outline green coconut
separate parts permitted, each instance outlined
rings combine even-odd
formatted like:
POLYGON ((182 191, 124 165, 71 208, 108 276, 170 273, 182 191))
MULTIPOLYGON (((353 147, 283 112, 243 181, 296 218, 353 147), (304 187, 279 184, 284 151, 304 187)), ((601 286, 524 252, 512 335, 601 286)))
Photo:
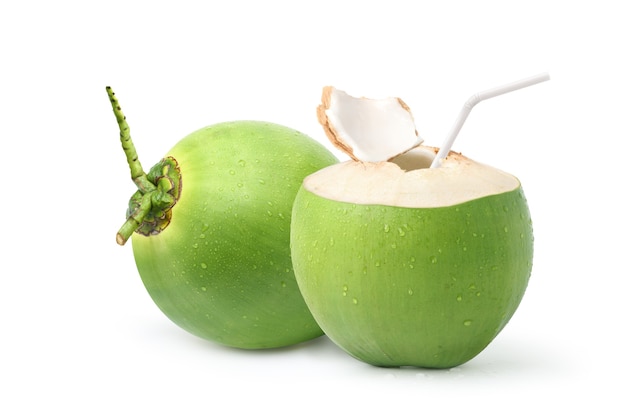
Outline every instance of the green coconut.
POLYGON ((322 334, 299 292, 292 267, 289 244, 292 203, 304 177, 338 161, 329 151, 312 138, 286 126, 257 121, 236 121, 215 124, 198 130, 183 138, 145 175, 139 163, 124 116, 110 88, 109 93, 121 130, 121 138, 138 191, 131 197, 126 221, 116 236, 120 245, 131 239, 136 266, 147 291, 160 310, 177 325, 196 336, 233 347, 252 349, 282 347, 312 339, 322 334))
MULTIPOLYGON (((293 265, 300 290, 314 318, 331 340, 351 355, 365 362, 380 366, 415 366, 433 368, 449 368, 465 363, 481 352, 498 334, 512 317, 523 297, 531 272, 533 253, 533 235, 529 209, 519 180, 514 176, 456 153, 450 153, 439 168, 429 168, 439 149, 423 145, 411 125, 381 138, 382 131, 371 137, 362 130, 350 128, 350 122, 340 124, 328 114, 349 118, 354 111, 354 98, 347 99, 332 89, 325 89, 318 116, 331 140, 354 159, 325 168, 305 178, 295 199, 291 227, 291 244, 293 265), (381 152, 381 162, 375 162, 377 152, 370 144, 382 141, 398 149, 381 152), (368 155, 369 161, 361 161, 357 155, 368 155), (403 147, 409 151, 396 152, 403 147)), ((407 120, 408 106, 371 114, 382 125, 392 120, 407 120)), ((380 109, 379 103, 362 98, 359 105, 375 105, 380 109)))

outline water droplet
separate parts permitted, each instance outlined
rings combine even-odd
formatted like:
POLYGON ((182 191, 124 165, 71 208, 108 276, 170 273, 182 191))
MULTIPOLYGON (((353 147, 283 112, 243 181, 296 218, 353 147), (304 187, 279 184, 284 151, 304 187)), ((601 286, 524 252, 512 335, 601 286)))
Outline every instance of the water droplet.
POLYGON ((381 262, 380 261, 376 261, 375 264, 376 267, 380 267, 381 266, 381 262))
POLYGON ((367 267, 364 267, 362 272, 363 272, 364 275, 368 274, 367 273, 367 267))
POLYGON ((431 263, 433 263, 433 264, 437 263, 438 260, 436 256, 431 256, 430 259, 431 263))
POLYGON ((231 170, 233 169, 229 170, 229 174, 231 175, 235 175, 235 170, 231 170))
POLYGON ((413 291, 410 287, 408 290, 408 294, 411 295, 413 295, 413 291))
POLYGON ((206 238, 206 235, 203 233, 202 232, 199 236, 200 239, 202 239, 206 238))
POLYGON ((265 181, 263 179, 260 179, 258 180, 259 184, 263 184, 261 185, 265 184, 265 181))
POLYGON ((272 218, 273 214, 272 212, 268 210, 267 213, 270 218, 271 216, 272 218))
POLYGON ((198 245, 199 244, 196 243, 192 244, 192 247, 195 249, 199 248, 198 247, 198 245))
POLYGON ((470 284, 468 288, 471 290, 475 290, 476 288, 476 287, 474 283, 470 284))
POLYGON ((287 285, 284 281, 281 281, 281 285, 284 289, 287 285))
POLYGON ((405 230, 402 228, 398 228, 398 232, 401 237, 404 237, 406 234, 405 230))
POLYGON ((329 244, 331 247, 334 246, 334 238, 332 237, 331 236, 329 244))
POLYGON ((203 269, 207 269, 207 267, 208 267, 206 263, 201 263, 202 270, 203 269))
POLYGON ((244 187, 243 186, 243 184, 241 183, 237 183, 237 187, 240 188, 244 187))
POLYGON ((352 301, 352 303, 356 305, 357 303, 358 305, 358 301, 357 298, 353 298, 352 301))
POLYGON ((204 293, 205 292, 207 291, 207 288, 204 286, 202 286, 201 289, 204 293))
POLYGON ((481 295, 481 292, 477 292, 476 295, 478 297, 482 296, 481 295))
POLYGON ((462 302, 463 297, 462 299, 462 295, 458 294, 460 295, 457 295, 456 300, 460 302, 461 300, 462 302))
POLYGON ((508 233, 508 228, 506 225, 504 228, 504 232, 507 233, 508 233))
POLYGON ((244 167, 246 166, 246 162, 243 160, 239 160, 238 162, 239 166, 244 167))
POLYGON ((384 232, 387 233, 390 231, 390 228, 388 224, 385 224, 384 227, 384 232))
POLYGON ((466 327, 471 325, 472 324, 472 320, 465 320, 463 323, 466 327))

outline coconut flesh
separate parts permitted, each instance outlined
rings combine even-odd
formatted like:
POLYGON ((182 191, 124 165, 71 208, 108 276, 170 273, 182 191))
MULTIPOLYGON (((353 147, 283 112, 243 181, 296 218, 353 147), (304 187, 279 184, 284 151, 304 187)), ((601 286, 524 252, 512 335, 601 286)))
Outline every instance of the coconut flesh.
POLYGON ((317 111, 318 118, 332 144, 345 152, 353 160, 327 167, 305 179, 303 185, 306 190, 325 198, 337 201, 361 204, 375 204, 414 208, 442 207, 459 204, 479 198, 511 191, 521 186, 516 177, 487 165, 476 162, 458 153, 452 152, 446 157, 440 167, 430 169, 430 164, 438 152, 437 148, 423 145, 415 127, 410 108, 399 98, 380 99, 356 98, 332 87, 324 87, 322 101, 317 111))

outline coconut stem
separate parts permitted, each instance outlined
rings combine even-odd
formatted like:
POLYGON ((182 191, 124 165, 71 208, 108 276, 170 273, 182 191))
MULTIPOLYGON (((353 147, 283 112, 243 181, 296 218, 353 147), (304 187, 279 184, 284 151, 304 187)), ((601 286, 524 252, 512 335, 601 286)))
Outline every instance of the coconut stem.
POLYGON ((152 207, 151 201, 153 192, 150 192, 143 195, 139 206, 128 217, 126 221, 119 230, 116 235, 116 241, 119 245, 123 246, 134 232, 139 228, 143 221, 150 211, 152 207))
POLYGON ((116 242, 120 245, 124 245, 134 231, 138 229, 146 215, 150 212, 152 195, 156 191, 156 187, 147 177, 138 158, 136 150, 130 134, 130 129, 120 105, 111 87, 107 86, 106 89, 108 95, 120 130, 120 139, 131 173, 131 178, 143 195, 139 206, 128 216, 126 221, 119 230, 116 235, 116 242))
POLYGON ((116 240, 119 245, 124 245, 135 231, 146 236, 158 234, 168 226, 172 217, 171 210, 178 200, 180 196, 182 185, 182 179, 177 161, 171 156, 166 157, 152 167, 149 172, 145 173, 139 161, 138 156, 130 135, 130 130, 123 112, 111 88, 106 86, 107 91, 120 131, 120 139, 131 173, 131 177, 138 189, 131 198, 127 212, 127 219, 117 233, 116 240))
POLYGON ((144 192, 148 192, 156 189, 155 185, 148 181, 147 176, 143 169, 138 157, 135 147, 130 134, 130 129, 120 105, 111 87, 107 86, 106 88, 120 131, 120 139, 131 173, 131 178, 137 185, 140 190, 144 192))

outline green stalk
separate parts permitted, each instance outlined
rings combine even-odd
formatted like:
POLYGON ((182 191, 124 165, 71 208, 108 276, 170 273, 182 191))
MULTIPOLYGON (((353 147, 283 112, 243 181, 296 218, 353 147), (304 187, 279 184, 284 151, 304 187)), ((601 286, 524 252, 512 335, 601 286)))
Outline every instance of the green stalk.
POLYGON ((119 245, 123 246, 134 232, 140 227, 146 217, 150 213, 152 206, 151 201, 153 192, 150 192, 143 195, 140 203, 136 210, 129 215, 126 221, 119 230, 116 235, 116 241, 119 245))
POLYGON ((107 85, 106 89, 120 130, 120 139, 131 173, 131 178, 139 190, 131 198, 126 220, 116 235, 116 240, 119 245, 124 245, 135 231, 147 236, 160 233, 169 224, 171 217, 171 209, 176 203, 180 197, 181 181, 180 171, 174 158, 166 157, 158 163, 146 174, 140 162, 130 134, 130 130, 126 118, 112 89, 107 85))
POLYGON ((111 87, 107 86, 106 88, 120 131, 120 140, 130 168, 131 174, 131 178, 137 185, 140 190, 144 192, 148 192, 154 190, 156 187, 148 180, 140 162, 134 144, 130 135, 130 129, 126 120, 126 118, 111 87))

